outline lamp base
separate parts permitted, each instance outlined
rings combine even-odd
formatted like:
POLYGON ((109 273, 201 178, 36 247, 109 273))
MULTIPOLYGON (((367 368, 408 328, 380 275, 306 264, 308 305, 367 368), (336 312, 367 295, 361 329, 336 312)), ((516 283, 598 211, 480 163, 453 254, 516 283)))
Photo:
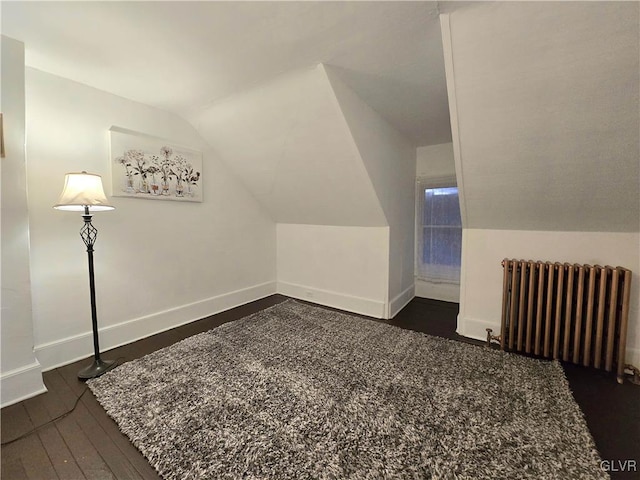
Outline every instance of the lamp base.
POLYGON ((85 380, 98 377, 115 367, 117 365, 115 361, 107 360, 109 361, 104 361, 100 359, 97 359, 89 366, 85 368, 78 373, 78 379, 85 380))

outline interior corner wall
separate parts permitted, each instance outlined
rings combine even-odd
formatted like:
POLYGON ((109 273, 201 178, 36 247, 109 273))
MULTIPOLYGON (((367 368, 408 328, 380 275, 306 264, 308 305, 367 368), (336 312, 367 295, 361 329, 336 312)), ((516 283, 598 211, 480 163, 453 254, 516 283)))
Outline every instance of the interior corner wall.
POLYGON ((459 155, 458 181, 463 184, 462 217, 464 228, 552 231, 635 232, 640 230, 640 57, 640 4, 636 2, 474 2, 443 16, 443 36, 454 143, 459 155))
POLYGON ((5 406, 46 391, 42 380, 41 367, 35 357, 31 297, 28 211, 25 154, 25 79, 24 46, 21 42, 0 35, 1 59, 1 85, 0 104, 3 115, 4 137, 6 157, 0 159, 1 199, 1 254, 0 258, 1 312, 0 333, 1 343, 0 406, 5 406))
POLYGON ((361 227, 291 224, 277 224, 277 286, 278 293, 324 305, 378 318, 384 318, 386 314, 388 282, 389 227, 361 227))
POLYGON ((85 170, 102 175, 106 193, 116 210, 95 214, 93 222, 99 232, 95 250, 95 276, 101 349, 105 350, 275 293, 276 235, 275 225, 270 216, 217 157, 189 123, 178 116, 28 67, 26 71, 28 185, 31 234, 31 261, 34 331, 37 356, 45 370, 90 355, 92 351, 87 261, 84 245, 78 235, 83 220, 79 214, 51 209, 61 192, 65 172, 85 170), (162 138, 203 152, 203 203, 152 200, 112 196, 109 128, 114 125, 162 138))
POLYGON ((198 131, 211 145, 277 223, 277 291, 285 295, 379 318, 386 317, 388 306, 389 250, 389 230, 386 217, 354 141, 336 101, 333 90, 322 65, 316 65, 281 74, 246 91, 238 92, 205 107, 190 119, 198 131))
POLYGON ((419 147, 417 148, 416 173, 417 177, 430 178, 455 177, 456 174, 453 148, 453 144, 451 142, 442 144, 419 147))
POLYGON ((461 298, 457 332, 462 335, 482 340, 486 339, 486 328, 491 328, 496 332, 500 331, 503 272, 501 262, 505 258, 598 265, 622 266, 633 271, 627 347, 627 362, 640 366, 640 237, 637 233, 516 231, 510 230, 463 229, 462 285, 461 298))
POLYGON ((623 266, 633 271, 627 361, 640 366, 639 255, 640 186, 638 182, 640 146, 639 83, 639 5, 634 2, 477 2, 441 16, 457 178, 462 187, 463 240, 458 334, 485 340, 487 327, 499 331, 501 318, 502 274, 501 261, 505 258, 623 266))
POLYGON ((277 223, 375 227, 386 226, 387 221, 349 131, 336 104, 334 94, 321 64, 281 74, 246 91, 238 92, 215 102, 193 116, 192 121, 204 139, 214 146, 220 157, 238 177, 277 223))
MULTIPOLYGON (((441 179, 444 177, 450 177, 455 179, 456 174, 453 147, 453 143, 449 143, 420 147, 417 150, 416 177, 424 179, 441 179)), ((415 278, 415 295, 419 297, 458 303, 460 298, 460 285, 445 283, 435 283, 415 278)), ((416 227, 419 225, 417 217, 416 219, 416 227)))
POLYGON ((389 305, 387 315, 391 319, 414 297, 415 197, 416 148, 349 88, 329 66, 324 66, 338 103, 386 217, 390 228, 389 239, 389 284, 388 291, 389 305))

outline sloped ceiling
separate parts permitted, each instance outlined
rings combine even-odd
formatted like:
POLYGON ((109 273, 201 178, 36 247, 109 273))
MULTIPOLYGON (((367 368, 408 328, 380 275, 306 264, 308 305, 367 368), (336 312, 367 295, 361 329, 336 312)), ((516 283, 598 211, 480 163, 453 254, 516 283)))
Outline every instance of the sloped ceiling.
POLYGON ((201 108, 226 96, 252 88, 283 73, 324 63, 340 68, 342 78, 370 105, 416 145, 438 144, 451 141, 437 2, 281 2, 155 1, 133 2, 93 1, 47 2, 2 2, 2 33, 26 43, 26 65, 188 117, 201 108))
POLYGON ((365 186, 362 175, 348 162, 331 166, 352 176, 351 180, 325 175, 325 166, 344 158, 351 138, 328 120, 329 97, 319 98, 325 79, 312 88, 313 79, 298 80, 269 100, 267 92, 290 72, 311 71, 318 62, 327 63, 354 92, 417 146, 441 143, 451 140, 438 12, 440 5, 450 13, 453 78, 449 79, 456 95, 461 158, 459 172, 465 198, 466 227, 546 230, 638 231, 640 222, 639 159, 638 2, 278 2, 2 2, 2 33, 25 42, 28 65, 200 121, 207 141, 224 153, 256 195, 264 197, 277 218, 306 223, 379 225, 386 222, 368 187, 348 189, 349 181, 365 186), (314 184, 317 211, 302 219, 294 206, 314 184), (336 198, 354 198, 339 216, 337 199, 320 195, 320 184, 339 192, 336 198), (297 170, 303 159, 311 163, 305 176, 297 170), (264 111, 252 107, 245 98, 255 99, 264 111), (228 145, 232 138, 243 138, 243 143, 228 145), (234 131, 219 120, 227 116, 234 131), (308 101, 297 90, 310 92, 308 101), (288 125, 292 133, 277 130, 288 125))
POLYGON ((390 225, 402 224, 408 216, 410 224, 414 223, 413 209, 415 202, 416 149, 411 146, 404 137, 395 130, 377 114, 345 84, 338 70, 329 66, 324 67, 333 92, 357 150, 373 186, 382 209, 390 225))
POLYGON ((349 88, 344 84, 336 70, 330 67, 324 67, 340 109, 375 191, 381 207, 385 214, 389 224, 389 298, 393 299, 414 285, 414 250, 416 151, 407 140, 378 115, 349 88))
POLYGON ((498 2, 470 6, 451 12, 450 19, 453 78, 447 79, 456 94, 460 145, 460 180, 463 184, 467 228, 530 230, 638 232, 640 220, 640 125, 639 4, 634 2, 498 2))
POLYGON ((265 206, 277 223, 287 223, 346 226, 386 226, 388 223, 331 88, 329 81, 322 65, 287 73, 246 92, 229 96, 190 119, 202 136, 241 179, 254 196, 265 206))

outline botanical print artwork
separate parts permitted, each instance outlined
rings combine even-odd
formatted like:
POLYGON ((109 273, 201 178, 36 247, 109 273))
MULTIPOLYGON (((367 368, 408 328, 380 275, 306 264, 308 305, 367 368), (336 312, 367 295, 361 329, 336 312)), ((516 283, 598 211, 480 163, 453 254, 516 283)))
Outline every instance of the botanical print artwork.
POLYGON ((202 156, 200 152, 171 144, 161 139, 115 127, 110 128, 113 189, 113 196, 125 196, 158 200, 169 200, 202 202, 202 156))

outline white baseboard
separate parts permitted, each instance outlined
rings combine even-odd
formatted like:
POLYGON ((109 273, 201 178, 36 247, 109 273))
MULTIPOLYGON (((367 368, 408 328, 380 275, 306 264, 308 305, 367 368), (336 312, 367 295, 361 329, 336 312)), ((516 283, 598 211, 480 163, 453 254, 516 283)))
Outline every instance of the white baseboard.
POLYGON ((389 305, 389 310, 388 314, 385 318, 394 318, 415 296, 415 285, 413 284, 398 295, 392 299, 389 305))
POLYGON ((485 341, 487 337, 486 329, 489 328, 493 329, 493 335, 499 335, 501 326, 500 321, 492 322, 484 320, 465 318, 458 316, 456 333, 462 336, 478 340, 485 341))
POLYGON ((416 278, 415 283, 415 296, 425 298, 458 303, 460 302, 460 285, 443 283, 433 283, 422 280, 416 278))
POLYGON ((4 373, 0 377, 0 407, 5 407, 48 391, 43 382, 41 365, 37 360, 30 364, 4 373))
POLYGON ((291 297, 347 311, 377 318, 384 318, 386 313, 387 305, 382 301, 353 296, 326 290, 285 282, 277 281, 277 293, 291 297))
MULTIPOLYGON (((462 319, 459 315, 458 320, 456 333, 463 336, 477 340, 486 341, 487 336, 486 328, 490 328, 493 329, 493 335, 500 335, 501 326, 500 323, 491 322, 475 319, 462 319)), ((627 344, 626 353, 626 362, 640 368, 640 348, 631 347, 627 344)))
MULTIPOLYGON (((101 328, 99 332, 101 350, 103 351, 133 342, 147 337, 256 300, 276 293, 276 282, 267 282, 262 284, 223 294, 203 300, 101 328)), ((37 358, 45 371, 88 357, 93 354, 92 331, 43 344, 36 345, 35 350, 37 358)))
POLYGON ((628 346, 627 345, 626 352, 626 363, 635 366, 636 368, 640 368, 640 348, 632 348, 628 346))

